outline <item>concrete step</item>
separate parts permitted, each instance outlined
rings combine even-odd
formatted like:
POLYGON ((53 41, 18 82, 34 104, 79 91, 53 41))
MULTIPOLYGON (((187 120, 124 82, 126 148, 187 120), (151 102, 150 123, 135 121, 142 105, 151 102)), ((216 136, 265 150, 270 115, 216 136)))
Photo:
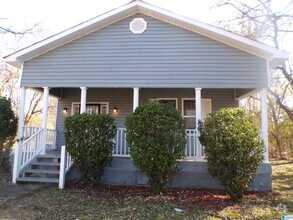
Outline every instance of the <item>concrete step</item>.
POLYGON ((23 170, 23 173, 29 173, 44 174, 59 174, 60 170, 56 170, 40 169, 26 169, 28 170, 23 170))
POLYGON ((37 161, 33 161, 35 162, 31 162, 30 165, 46 166, 60 166, 60 163, 54 162, 47 162, 37 161))
POLYGON ((17 179, 17 182, 29 182, 44 183, 59 183, 59 178, 48 178, 32 177, 21 177, 17 179))
POLYGON ((44 155, 40 154, 36 156, 38 157, 36 158, 56 158, 60 159, 61 157, 61 155, 59 154, 42 154, 44 155))

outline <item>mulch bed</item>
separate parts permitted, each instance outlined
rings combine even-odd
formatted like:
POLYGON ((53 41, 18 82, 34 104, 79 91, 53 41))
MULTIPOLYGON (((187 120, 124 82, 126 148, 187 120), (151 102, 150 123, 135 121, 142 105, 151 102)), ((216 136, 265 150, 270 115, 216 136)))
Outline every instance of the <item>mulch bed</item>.
MULTIPOLYGON (((145 186, 136 186, 114 185, 101 185, 91 188, 81 188, 78 183, 74 182, 69 182, 67 187, 74 192, 81 193, 90 196, 107 198, 114 197, 124 198, 139 197, 146 201, 151 201, 160 202, 164 203, 177 205, 185 208, 192 209, 196 208, 203 210, 217 210, 222 209, 226 207, 235 205, 236 203, 222 190, 198 189, 167 188, 165 189, 164 193, 159 195, 155 195, 149 187, 145 186)), ((265 193, 255 192, 250 192, 245 195, 245 201, 249 201, 250 203, 267 202, 272 202, 274 198, 274 194, 270 192, 265 193)))

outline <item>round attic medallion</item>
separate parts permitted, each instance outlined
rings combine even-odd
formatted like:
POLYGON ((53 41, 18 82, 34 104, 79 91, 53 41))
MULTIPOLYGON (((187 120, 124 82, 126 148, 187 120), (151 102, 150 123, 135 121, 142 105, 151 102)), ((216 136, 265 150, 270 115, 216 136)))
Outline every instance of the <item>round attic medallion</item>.
POLYGON ((130 23, 130 30, 135 34, 142 34, 147 28, 147 22, 142 18, 137 18, 133 19, 130 23))

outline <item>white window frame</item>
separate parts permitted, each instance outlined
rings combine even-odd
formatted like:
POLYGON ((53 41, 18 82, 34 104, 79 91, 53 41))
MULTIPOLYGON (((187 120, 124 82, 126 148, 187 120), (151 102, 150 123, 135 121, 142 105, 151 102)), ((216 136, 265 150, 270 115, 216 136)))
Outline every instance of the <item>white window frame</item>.
MULTIPOLYGON (((210 104, 209 108, 210 107, 209 111, 212 112, 212 100, 210 99, 201 99, 202 105, 201 104, 202 110, 201 108, 202 115, 201 116, 202 120, 207 116, 202 114, 206 112, 204 110, 203 100, 204 101, 208 101, 210 104)), ((195 102, 195 98, 182 98, 182 117, 185 118, 194 118, 196 117, 194 113, 194 116, 190 116, 184 115, 184 101, 187 100, 194 100, 195 102)))
POLYGON ((154 99, 150 99, 150 101, 155 101, 166 100, 170 101, 169 100, 173 101, 174 99, 176 102, 176 110, 178 110, 178 98, 152 98, 154 99))
MULTIPOLYGON (((106 105, 106 114, 109 114, 109 102, 86 102, 86 106, 88 104, 95 104, 106 105)), ((73 115, 73 108, 74 110, 73 106, 76 104, 80 104, 79 105, 82 103, 78 102, 72 102, 71 109, 71 115, 73 115)))

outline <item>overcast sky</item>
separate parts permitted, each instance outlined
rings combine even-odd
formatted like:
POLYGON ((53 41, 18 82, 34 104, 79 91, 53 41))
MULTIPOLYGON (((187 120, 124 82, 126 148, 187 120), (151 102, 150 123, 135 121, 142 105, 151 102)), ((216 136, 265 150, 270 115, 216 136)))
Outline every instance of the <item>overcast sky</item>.
MULTIPOLYGON (((25 46, 29 45, 36 41, 54 34, 98 15, 125 4, 129 2, 130 0, 55 0, 46 1, 44 0, 3 0, 0 9, 0 25, 18 30, 22 30, 31 26, 39 22, 42 31, 35 36, 31 36, 18 42, 13 35, 6 34, 5 36, 0 36, 0 54, 3 55, 25 46)), ((214 0, 146 0, 144 1, 169 10, 185 16, 189 17, 208 23, 212 23, 219 20, 230 13, 224 9, 210 9, 213 5, 214 0)), ((289 49, 293 51, 293 44, 287 40, 291 45, 289 49)))

